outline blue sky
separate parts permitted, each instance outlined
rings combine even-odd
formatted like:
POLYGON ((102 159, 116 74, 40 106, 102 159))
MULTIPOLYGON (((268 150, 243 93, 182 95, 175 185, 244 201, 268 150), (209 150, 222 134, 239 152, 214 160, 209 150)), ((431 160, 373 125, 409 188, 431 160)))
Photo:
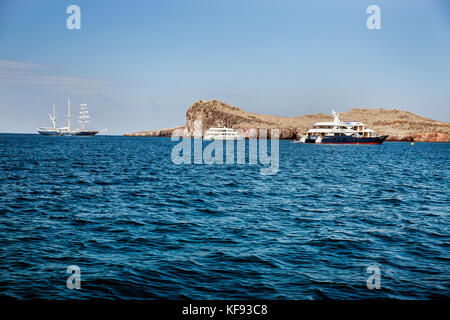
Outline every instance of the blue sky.
POLYGON ((33 132, 36 126, 47 125, 52 102, 57 102, 57 122, 62 126, 66 116, 66 100, 69 96, 76 105, 85 102, 89 106, 95 128, 106 128, 113 134, 183 125, 187 108, 195 101, 201 99, 218 99, 252 112, 285 116, 295 116, 318 112, 329 113, 332 108, 343 112, 355 107, 380 107, 407 110, 441 121, 450 121, 450 2, 445 0, 389 0, 385 1, 345 0, 278 1, 256 0, 151 0, 147 1, 93 0, 86 1, 70 0, 0 0, 0 132, 33 132), (67 30, 66 25, 66 9, 71 3, 81 7, 81 30, 67 30), (376 3, 381 9, 381 30, 368 30, 366 7, 376 3))

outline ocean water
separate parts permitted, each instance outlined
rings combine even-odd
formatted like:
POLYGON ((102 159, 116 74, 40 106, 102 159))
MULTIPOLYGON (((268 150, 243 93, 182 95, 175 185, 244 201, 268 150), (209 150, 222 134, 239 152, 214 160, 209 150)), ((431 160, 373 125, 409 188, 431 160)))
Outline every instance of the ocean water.
POLYGON ((260 165, 239 164, 209 165, 174 165, 171 160, 171 150, 176 143, 167 138, 144 138, 101 136, 87 138, 0 134, 0 297, 59 299, 117 298, 126 299, 328 299, 369 299, 373 298, 426 299, 450 297, 449 163, 450 159, 450 144, 417 143, 413 146, 407 143, 386 143, 380 146, 345 146, 293 144, 280 140, 280 168, 275 176, 260 175, 260 165), (81 289, 69 290, 66 285, 68 265, 78 265, 81 272, 81 289), (380 289, 368 290, 369 265, 380 269, 380 289))

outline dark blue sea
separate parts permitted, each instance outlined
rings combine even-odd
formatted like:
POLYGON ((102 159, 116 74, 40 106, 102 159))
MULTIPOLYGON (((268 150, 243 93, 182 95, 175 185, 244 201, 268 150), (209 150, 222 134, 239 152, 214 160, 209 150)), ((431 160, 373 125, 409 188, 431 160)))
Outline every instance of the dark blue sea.
POLYGON ((0 297, 58 299, 118 298, 123 299, 368 299, 376 298, 427 299, 450 297, 450 251, 449 206, 450 144, 415 143, 385 143, 380 146, 303 145, 280 141, 280 166, 276 175, 261 175, 259 164, 208 164, 175 165, 171 159, 172 148, 176 143, 167 138, 145 138, 106 136, 86 137, 54 137, 0 134, 0 297), (70 264, 79 266, 81 276, 81 289, 68 289, 66 283, 70 264), (380 289, 368 289, 368 266, 379 267, 380 289))

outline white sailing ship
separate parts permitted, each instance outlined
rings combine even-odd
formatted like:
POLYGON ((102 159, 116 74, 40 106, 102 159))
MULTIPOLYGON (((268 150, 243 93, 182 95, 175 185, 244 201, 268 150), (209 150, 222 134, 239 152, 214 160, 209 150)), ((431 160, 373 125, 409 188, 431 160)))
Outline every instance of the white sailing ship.
POLYGON ((80 104, 81 111, 80 112, 79 121, 81 124, 81 129, 71 130, 71 103, 69 98, 68 101, 68 105, 67 126, 58 128, 56 126, 55 106, 53 103, 53 115, 48 114, 52 122, 53 127, 42 127, 37 129, 38 133, 43 135, 62 136, 92 136, 100 132, 106 131, 106 129, 101 130, 97 130, 87 129, 86 125, 89 121, 90 117, 87 108, 86 104, 80 104))

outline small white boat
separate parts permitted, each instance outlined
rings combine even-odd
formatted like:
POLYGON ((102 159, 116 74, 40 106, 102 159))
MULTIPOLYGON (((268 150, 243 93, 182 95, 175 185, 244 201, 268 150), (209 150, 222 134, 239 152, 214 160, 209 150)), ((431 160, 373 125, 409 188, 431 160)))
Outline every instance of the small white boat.
POLYGON ((209 128, 205 133, 203 139, 206 140, 234 140, 243 139, 243 136, 241 135, 235 130, 231 128, 221 127, 223 128, 209 128))

